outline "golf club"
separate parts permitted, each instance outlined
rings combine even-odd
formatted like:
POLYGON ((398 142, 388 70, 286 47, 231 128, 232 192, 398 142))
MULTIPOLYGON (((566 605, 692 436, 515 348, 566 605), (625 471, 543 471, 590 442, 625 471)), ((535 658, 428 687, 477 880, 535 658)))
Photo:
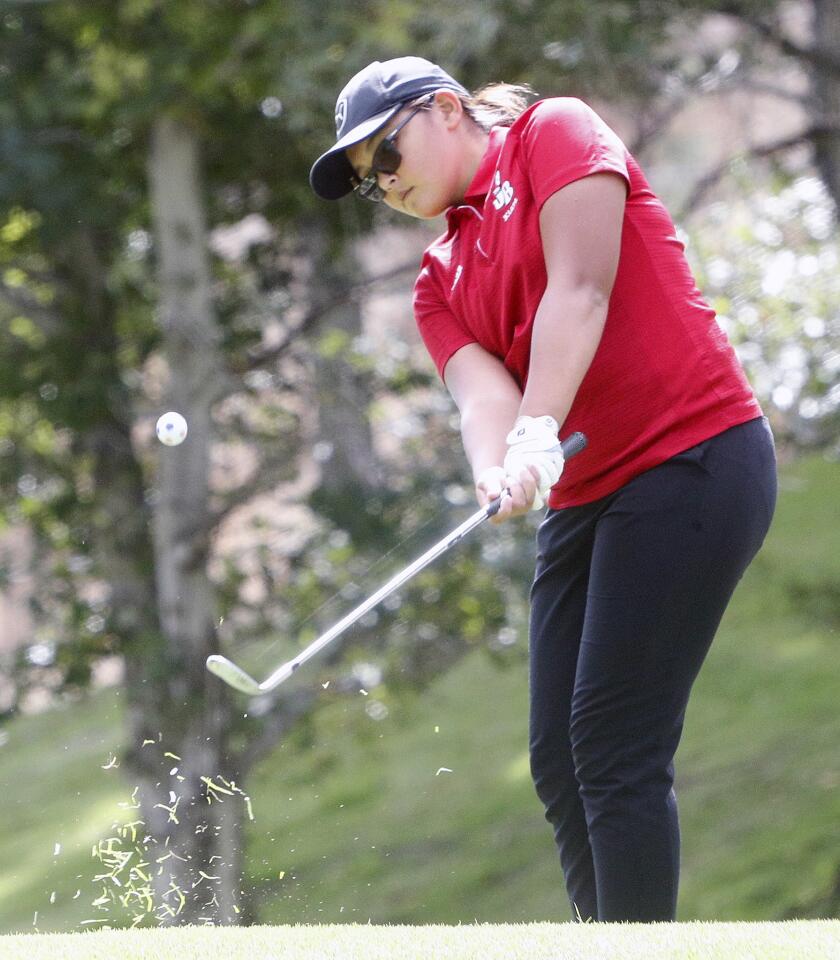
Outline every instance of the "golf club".
MULTIPOLYGON (((207 669, 231 687, 247 695, 256 696, 272 691, 287 679, 302 665, 338 637, 363 616, 465 536, 497 513, 501 504, 500 497, 480 509, 445 537, 388 581, 378 590, 292 659, 280 666, 261 683, 257 681, 226 657, 219 655, 211 655, 206 662, 207 669)), ((583 433, 577 432, 572 434, 560 444, 566 461, 585 448, 587 441, 583 433)))

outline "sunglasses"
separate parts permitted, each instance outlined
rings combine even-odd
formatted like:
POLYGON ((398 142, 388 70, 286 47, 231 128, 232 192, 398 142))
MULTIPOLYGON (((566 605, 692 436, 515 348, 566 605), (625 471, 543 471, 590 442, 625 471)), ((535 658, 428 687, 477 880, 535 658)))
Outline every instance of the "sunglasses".
POLYGON ((355 183, 354 190, 362 197, 373 202, 382 202, 387 192, 381 188, 378 181, 379 174, 390 175, 396 173, 402 161, 402 157, 396 145, 396 139, 401 130, 418 112, 426 107, 434 94, 430 94, 420 103, 388 134, 380 141, 374 152, 369 173, 362 179, 354 178, 355 183))

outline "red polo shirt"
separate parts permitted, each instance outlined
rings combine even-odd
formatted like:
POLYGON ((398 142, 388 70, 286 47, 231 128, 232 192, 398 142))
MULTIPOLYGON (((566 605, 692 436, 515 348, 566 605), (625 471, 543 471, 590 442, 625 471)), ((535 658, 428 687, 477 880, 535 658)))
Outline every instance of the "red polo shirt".
POLYGON ((582 504, 607 496, 639 473, 724 430, 762 414, 729 342, 695 284, 670 217, 620 139, 588 106, 574 98, 552 98, 535 103, 510 127, 491 130, 489 146, 462 205, 447 210, 448 230, 426 249, 413 297, 418 328, 441 376, 451 355, 473 341, 500 359, 521 388, 527 382, 533 320, 547 281, 538 220, 541 206, 554 192, 577 179, 603 171, 623 177, 627 190, 619 263, 602 338, 561 431, 561 437, 580 429, 589 439, 588 449, 568 464, 548 503, 553 509, 582 504))

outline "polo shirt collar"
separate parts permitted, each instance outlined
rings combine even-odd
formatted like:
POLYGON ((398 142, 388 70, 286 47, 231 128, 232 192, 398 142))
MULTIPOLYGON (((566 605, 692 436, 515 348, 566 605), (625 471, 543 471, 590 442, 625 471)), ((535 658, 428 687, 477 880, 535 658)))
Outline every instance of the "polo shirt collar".
POLYGON ((494 126, 489 132, 489 144, 473 179, 467 189, 465 195, 465 201, 477 199, 483 201, 491 187, 493 177, 501 151, 506 139, 509 127, 494 126))

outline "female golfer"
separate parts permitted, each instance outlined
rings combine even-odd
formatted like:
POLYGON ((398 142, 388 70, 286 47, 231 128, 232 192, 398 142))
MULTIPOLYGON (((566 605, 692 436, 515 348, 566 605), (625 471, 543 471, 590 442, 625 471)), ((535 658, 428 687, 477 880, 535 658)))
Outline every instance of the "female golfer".
POLYGON ((694 283, 671 219, 621 140, 588 106, 574 98, 548 98, 528 106, 524 89, 498 83, 473 95, 439 67, 416 57, 372 63, 349 81, 336 102, 337 142, 312 166, 311 187, 326 200, 352 193, 422 220, 446 214, 446 231, 426 250, 415 288, 415 315, 421 335, 460 412, 462 436, 480 504, 502 496, 499 520, 548 504, 538 535, 530 636, 530 745, 532 776, 557 842, 574 917, 604 921, 667 921, 675 918, 680 854, 673 764, 690 692, 731 594, 766 535, 775 505, 775 456, 769 427, 722 330, 694 283), (583 431, 590 446, 564 468, 557 437, 583 431))

